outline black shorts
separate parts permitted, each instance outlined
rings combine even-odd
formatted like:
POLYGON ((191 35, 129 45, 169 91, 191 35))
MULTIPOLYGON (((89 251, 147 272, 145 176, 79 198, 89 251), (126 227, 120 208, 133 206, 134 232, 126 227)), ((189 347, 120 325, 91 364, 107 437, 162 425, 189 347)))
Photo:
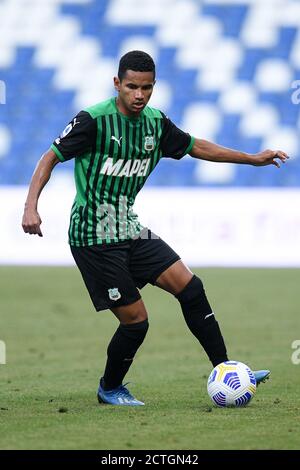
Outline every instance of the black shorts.
POLYGON ((139 290, 148 283, 155 284, 156 279, 169 267, 181 258, 169 245, 148 229, 141 231, 140 237, 135 239, 111 244, 77 247, 71 246, 71 252, 80 271, 95 308, 98 311, 131 304, 141 298, 139 290))

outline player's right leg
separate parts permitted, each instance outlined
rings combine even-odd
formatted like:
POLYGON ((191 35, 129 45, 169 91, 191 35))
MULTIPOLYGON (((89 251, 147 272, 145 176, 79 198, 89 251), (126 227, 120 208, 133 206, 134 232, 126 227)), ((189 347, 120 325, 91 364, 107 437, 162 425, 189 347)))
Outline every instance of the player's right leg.
POLYGON ((142 344, 148 329, 148 316, 143 302, 141 299, 132 304, 111 309, 120 322, 119 326, 116 331, 107 349, 107 360, 104 374, 100 381, 98 392, 98 398, 100 402, 116 405, 124 405, 135 406, 144 405, 144 403, 134 398, 122 383, 132 363, 138 349, 142 344))
POLYGON ((120 323, 107 349, 107 361, 104 375, 101 379, 98 391, 98 400, 110 404, 138 406, 144 404, 135 399, 122 384, 124 378, 132 362, 136 352, 142 343, 148 330, 148 322, 147 313, 139 292, 128 268, 128 260, 129 244, 121 243, 113 246, 99 245, 80 247, 71 247, 72 254, 81 273, 93 303, 97 311, 110 309, 118 319, 120 323))

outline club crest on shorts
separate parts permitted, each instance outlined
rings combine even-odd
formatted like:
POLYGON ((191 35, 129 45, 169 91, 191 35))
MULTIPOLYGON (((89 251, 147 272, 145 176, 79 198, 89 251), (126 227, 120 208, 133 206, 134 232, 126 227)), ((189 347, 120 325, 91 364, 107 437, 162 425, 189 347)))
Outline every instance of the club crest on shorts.
POLYGON ((109 297, 111 300, 116 301, 121 298, 121 295, 118 289, 119 288, 110 288, 112 289, 108 289, 109 297))
POLYGON ((152 151, 154 148, 154 137, 152 134, 151 136, 147 136, 145 137, 144 148, 147 151, 152 151))

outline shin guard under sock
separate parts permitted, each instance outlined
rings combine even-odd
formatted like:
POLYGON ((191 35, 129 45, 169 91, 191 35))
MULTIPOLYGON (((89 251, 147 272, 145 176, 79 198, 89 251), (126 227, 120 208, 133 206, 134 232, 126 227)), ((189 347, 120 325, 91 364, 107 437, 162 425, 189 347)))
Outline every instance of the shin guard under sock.
POLYGON ((149 326, 148 319, 141 322, 128 324, 120 324, 111 340, 107 350, 107 361, 102 383, 105 390, 111 390, 122 384, 122 382, 132 363, 135 355, 138 349, 142 344, 147 332, 149 326))
POLYGON ((181 305, 185 320, 190 330, 199 341, 206 352, 214 367, 220 363, 228 360, 225 344, 218 323, 215 318, 214 314, 207 299, 202 282, 195 274, 181 293, 176 296, 181 305))

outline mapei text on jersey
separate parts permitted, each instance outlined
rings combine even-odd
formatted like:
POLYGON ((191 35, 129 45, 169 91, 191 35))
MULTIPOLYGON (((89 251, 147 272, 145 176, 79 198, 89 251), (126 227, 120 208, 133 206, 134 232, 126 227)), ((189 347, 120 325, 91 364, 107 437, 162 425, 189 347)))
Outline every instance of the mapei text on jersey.
POLYGON ((146 176, 149 166, 151 158, 140 160, 139 159, 129 160, 125 163, 123 159, 119 159, 113 164, 113 158, 107 158, 102 167, 100 173, 102 174, 106 174, 109 176, 127 177, 131 177, 136 174, 138 177, 142 176, 146 176))

